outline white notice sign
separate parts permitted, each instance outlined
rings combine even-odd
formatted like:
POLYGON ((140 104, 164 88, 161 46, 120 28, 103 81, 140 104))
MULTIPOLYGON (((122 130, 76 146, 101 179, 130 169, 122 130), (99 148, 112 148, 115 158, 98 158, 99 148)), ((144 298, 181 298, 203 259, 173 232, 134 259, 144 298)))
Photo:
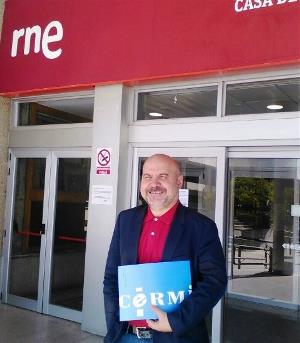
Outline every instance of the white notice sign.
POLYGON ((183 206, 189 207, 188 206, 189 190, 190 189, 180 189, 179 192, 179 200, 183 206))
POLYGON ((92 204, 99 204, 108 205, 112 205, 113 188, 112 186, 104 185, 93 185, 92 188, 92 204))
POLYGON ((298 217, 300 217, 300 205, 296 205, 298 204, 294 205, 291 205, 291 216, 298 217))

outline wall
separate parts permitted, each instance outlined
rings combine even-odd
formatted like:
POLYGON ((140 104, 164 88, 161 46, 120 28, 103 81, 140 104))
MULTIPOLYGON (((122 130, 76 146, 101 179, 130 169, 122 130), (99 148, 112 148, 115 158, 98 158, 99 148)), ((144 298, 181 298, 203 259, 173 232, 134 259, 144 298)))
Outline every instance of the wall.
POLYGON ((129 199, 128 180, 128 175, 130 175, 128 160, 128 145, 126 116, 123 116, 126 104, 126 87, 119 85, 111 85, 109 86, 98 86, 95 90, 93 133, 93 143, 90 180, 90 191, 85 266, 85 273, 83 303, 83 314, 82 329, 94 333, 102 335, 106 333, 102 291, 103 287, 103 278, 108 249, 112 234, 117 214, 121 210, 130 206, 124 199, 129 199), (111 148, 111 173, 108 175, 96 175, 96 148, 111 148), (92 200, 93 186, 102 185, 111 187, 112 193, 112 199, 111 204, 94 204, 92 200))
MULTIPOLYGON (((4 214, 5 204, 6 181, 7 173, 7 158, 8 136, 9 121, 10 105, 10 100, 4 97, 0 97, 0 263, 1 261, 3 240, 4 214)), ((4 4, 5 0, 0 0, 0 34, 1 36, 3 14, 4 10, 4 4)), ((1 277, 1 263, 0 264, 0 279, 1 277)))

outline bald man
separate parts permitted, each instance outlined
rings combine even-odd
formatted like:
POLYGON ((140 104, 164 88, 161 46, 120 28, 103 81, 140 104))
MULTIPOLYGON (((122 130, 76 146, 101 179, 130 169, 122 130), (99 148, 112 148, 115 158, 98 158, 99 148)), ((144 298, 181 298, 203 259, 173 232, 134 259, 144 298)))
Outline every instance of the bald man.
POLYGON ((157 343, 208 343, 209 339, 204 319, 225 292, 227 281, 223 251, 218 236, 216 225, 212 220, 184 206, 179 203, 179 190, 184 182, 179 163, 168 155, 156 154, 146 159, 143 168, 140 190, 141 194, 147 205, 138 207, 121 212, 117 220, 107 259, 104 280, 104 295, 106 319, 108 331, 104 343, 132 343, 136 342, 157 343), (119 322, 118 266, 142 263, 153 263, 183 260, 190 260, 193 293, 181 303, 178 309, 171 313, 166 313, 155 306, 153 309, 159 320, 119 322))

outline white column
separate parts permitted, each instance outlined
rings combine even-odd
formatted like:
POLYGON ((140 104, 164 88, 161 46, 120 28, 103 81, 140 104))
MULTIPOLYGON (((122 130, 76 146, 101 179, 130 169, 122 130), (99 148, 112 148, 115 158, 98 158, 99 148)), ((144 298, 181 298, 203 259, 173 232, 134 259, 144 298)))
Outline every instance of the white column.
POLYGON ((128 181, 128 154, 127 131, 126 115, 124 110, 124 106, 126 89, 122 85, 96 86, 95 95, 93 129, 93 148, 91 164, 90 185, 90 197, 89 202, 85 270, 85 277, 83 303, 83 314, 82 329, 91 332, 102 335, 106 334, 106 330, 103 301, 103 277, 108 249, 118 211, 129 205, 128 181), (96 175, 96 154, 97 148, 106 148, 111 149, 111 170, 109 175, 96 175), (108 205, 98 204, 92 204, 92 196, 93 186, 102 185, 112 187, 112 203, 108 205))

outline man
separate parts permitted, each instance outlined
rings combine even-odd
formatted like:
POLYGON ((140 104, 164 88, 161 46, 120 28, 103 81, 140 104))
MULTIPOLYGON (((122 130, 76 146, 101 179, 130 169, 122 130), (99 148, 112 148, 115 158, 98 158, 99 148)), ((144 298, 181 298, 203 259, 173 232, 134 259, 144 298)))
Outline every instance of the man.
POLYGON ((140 191, 148 206, 141 206, 121 212, 117 220, 108 255, 104 279, 104 293, 106 320, 108 332, 104 342, 109 343, 144 342, 153 343, 187 343, 191 342, 204 343, 209 342, 204 318, 223 295, 226 287, 227 281, 224 258, 215 223, 208 218, 179 204, 179 191, 183 183, 183 177, 178 162, 166 155, 157 154, 148 158, 144 163, 140 191), (175 261, 189 260, 191 266, 192 286, 193 290, 190 296, 184 299, 177 310, 167 314, 157 307, 153 307, 153 311, 157 314, 158 320, 119 322, 118 283, 117 273, 118 266, 142 263, 175 261), (142 331, 141 327, 147 328, 142 331))

